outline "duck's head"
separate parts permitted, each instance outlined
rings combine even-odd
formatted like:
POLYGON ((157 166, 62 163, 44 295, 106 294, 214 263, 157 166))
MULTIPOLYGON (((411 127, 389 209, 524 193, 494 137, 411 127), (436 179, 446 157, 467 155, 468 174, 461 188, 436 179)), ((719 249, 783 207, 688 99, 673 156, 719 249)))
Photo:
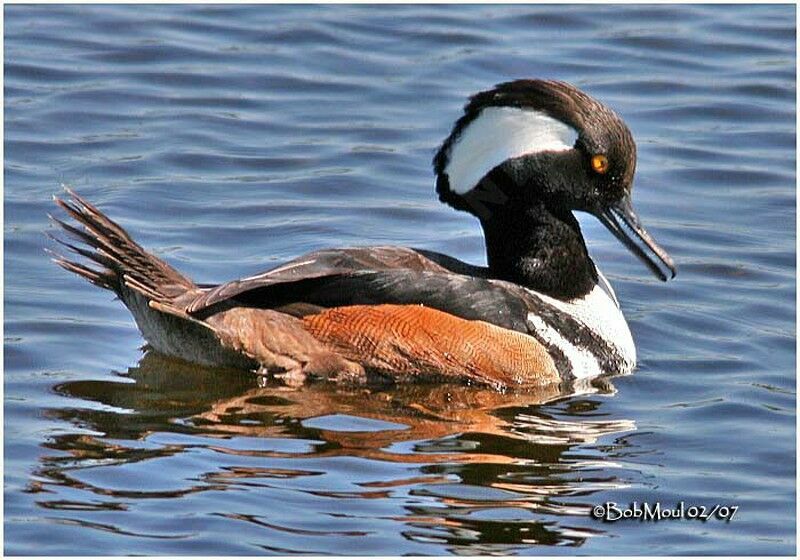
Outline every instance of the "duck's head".
POLYGON ((629 129, 615 112, 573 86, 564 82, 539 80, 518 80, 505 83, 471 97, 460 118, 434 158, 437 191, 441 200, 457 209, 468 211, 484 222, 491 221, 495 215, 508 216, 509 209, 523 211, 532 205, 542 205, 557 216, 577 210, 593 214, 631 251, 641 259, 655 275, 664 280, 675 275, 676 269, 671 258, 644 229, 630 201, 636 164, 636 147, 629 129))

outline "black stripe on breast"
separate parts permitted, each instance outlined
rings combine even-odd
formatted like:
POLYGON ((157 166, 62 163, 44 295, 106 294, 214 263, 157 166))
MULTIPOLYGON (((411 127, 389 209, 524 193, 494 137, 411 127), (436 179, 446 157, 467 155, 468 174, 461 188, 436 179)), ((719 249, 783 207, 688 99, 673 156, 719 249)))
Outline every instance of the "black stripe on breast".
MULTIPOLYGON (((589 351, 597 360, 601 370, 608 373, 613 373, 620 370, 623 365, 624 361, 617 348, 577 319, 565 313, 561 310, 547 303, 533 293, 527 292, 527 303, 529 304, 531 313, 539 317, 547 324, 556 331, 567 341, 577 347, 589 351)), ((534 335, 536 330, 529 325, 529 334, 534 335)), ((553 348, 554 345, 541 341, 548 349, 553 348)), ((568 375, 572 375, 571 367, 568 375)), ((563 353, 559 352, 563 358, 563 353)))
POLYGON ((546 348, 552 359, 561 380, 566 382, 573 381, 575 377, 573 373, 573 368, 571 363, 561 349, 557 346, 547 341, 532 328, 528 334, 535 339, 546 348))

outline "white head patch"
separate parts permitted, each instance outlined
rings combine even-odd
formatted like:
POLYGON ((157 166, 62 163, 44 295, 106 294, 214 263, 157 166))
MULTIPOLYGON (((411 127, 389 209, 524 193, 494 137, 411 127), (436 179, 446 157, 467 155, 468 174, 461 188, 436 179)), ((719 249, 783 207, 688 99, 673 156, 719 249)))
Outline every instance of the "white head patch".
POLYGON ((450 189, 457 194, 463 194, 473 189, 486 174, 498 165, 509 159, 544 151, 560 151, 572 149, 578 137, 577 131, 568 125, 539 111, 510 107, 487 107, 482 110, 478 117, 468 124, 450 150, 448 162, 444 171, 448 176, 450 189))

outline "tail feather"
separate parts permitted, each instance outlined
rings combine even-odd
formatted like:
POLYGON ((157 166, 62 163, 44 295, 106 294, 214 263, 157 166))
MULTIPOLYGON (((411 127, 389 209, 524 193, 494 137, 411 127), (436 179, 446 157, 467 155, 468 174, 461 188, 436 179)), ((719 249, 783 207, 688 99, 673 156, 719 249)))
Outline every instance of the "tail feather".
POLYGON ((48 249, 44 250, 51 255, 52 261, 61 267, 86 279, 93 284, 99 287, 111 290, 114 290, 112 280, 105 271, 99 271, 66 259, 62 256, 48 249))
POLYGON ((88 249, 47 234, 70 251, 87 259, 98 268, 74 261, 51 251, 54 262, 63 268, 84 278, 96 285, 116 292, 121 296, 124 287, 134 290, 152 301, 167 303, 197 287, 191 280, 157 257, 144 249, 133 240, 124 229, 107 217, 98 209, 69 189, 64 189, 69 197, 67 201, 54 196, 55 203, 61 208, 76 222, 77 226, 51 216, 52 221, 59 226, 72 238, 89 247, 88 249))
POLYGON ((93 261, 97 264, 103 265, 110 270, 123 264, 115 259, 104 254, 82 248, 67 242, 47 232, 46 235, 52 240, 67 248, 67 249, 76 254, 80 255, 93 261))

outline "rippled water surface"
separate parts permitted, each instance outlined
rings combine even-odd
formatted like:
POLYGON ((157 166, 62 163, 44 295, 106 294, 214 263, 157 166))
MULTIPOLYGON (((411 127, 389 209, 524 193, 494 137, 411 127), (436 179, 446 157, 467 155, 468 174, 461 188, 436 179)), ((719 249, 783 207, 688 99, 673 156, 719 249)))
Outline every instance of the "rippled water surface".
POLYGON ((292 6, 13 6, 5 7, 5 552, 15 554, 247 554, 330 553, 371 554, 714 554, 795 553, 795 10, 793 6, 292 6), (662 285, 595 220, 581 218, 592 254, 615 286, 638 345, 641 365, 632 376, 603 380, 574 394, 504 395, 475 388, 424 386, 367 392, 314 385, 295 391, 260 384, 250 374, 200 369, 140 354, 141 339, 125 308, 105 293, 53 266, 43 252, 52 194, 68 183, 130 229, 137 240, 201 282, 216 282, 250 274, 311 249, 360 244, 397 244, 428 248, 483 263, 483 240, 475 220, 437 203, 429 162, 468 94, 515 77, 552 77, 571 81, 617 109, 632 128, 640 149, 635 200, 651 231, 679 262, 677 281, 662 285), (735 520, 601 523, 588 515, 594 504, 633 501, 740 506, 735 520))

